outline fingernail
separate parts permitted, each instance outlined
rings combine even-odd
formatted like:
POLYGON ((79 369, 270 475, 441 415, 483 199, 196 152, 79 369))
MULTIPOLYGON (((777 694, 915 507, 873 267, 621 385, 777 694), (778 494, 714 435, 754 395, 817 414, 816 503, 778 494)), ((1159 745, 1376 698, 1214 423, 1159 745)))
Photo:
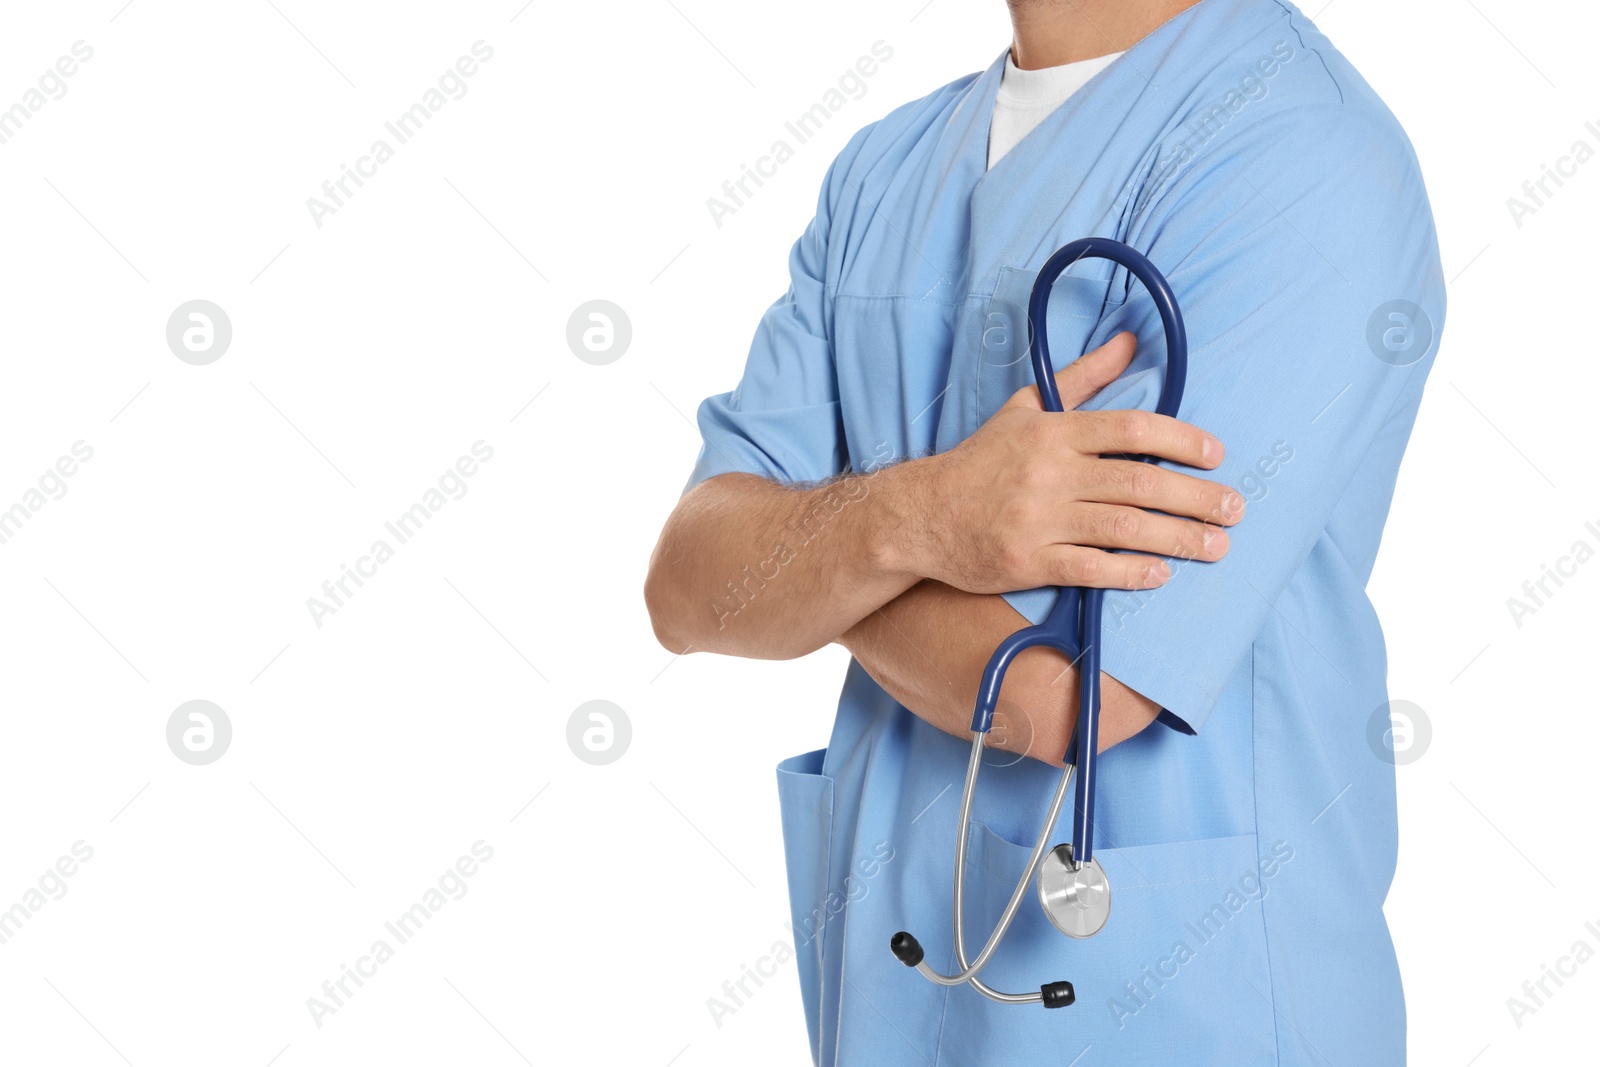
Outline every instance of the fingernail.
POLYGON ((1145 588, 1153 588, 1164 584, 1170 577, 1170 568, 1163 561, 1146 567, 1144 575, 1145 588))
POLYGON ((1217 438, 1207 436, 1203 442, 1202 451, 1202 458, 1206 463, 1214 465, 1222 460, 1224 453, 1223 445, 1217 438))
POLYGON ((1205 556, 1220 556, 1227 546, 1227 533, 1218 527, 1206 526, 1202 536, 1202 551, 1205 556))
POLYGON ((1223 505, 1224 516, 1233 517, 1241 515, 1244 509, 1244 499, 1236 493, 1230 491, 1225 494, 1223 505))

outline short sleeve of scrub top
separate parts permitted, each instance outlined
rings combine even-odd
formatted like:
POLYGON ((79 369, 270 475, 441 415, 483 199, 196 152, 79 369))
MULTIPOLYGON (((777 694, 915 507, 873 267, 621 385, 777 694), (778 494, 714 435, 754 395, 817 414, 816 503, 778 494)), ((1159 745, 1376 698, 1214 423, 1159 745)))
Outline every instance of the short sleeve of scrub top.
MULTIPOLYGON (((1370 448, 1392 427, 1394 412, 1417 399, 1444 309, 1443 278, 1404 278, 1397 286, 1395 265, 1434 262, 1417 250, 1433 233, 1406 213, 1425 196, 1411 149, 1389 126, 1330 120, 1323 124, 1300 117, 1255 125, 1239 151, 1265 159, 1315 158, 1325 165, 1249 168, 1255 195, 1279 207, 1303 201, 1354 204, 1357 209, 1297 220, 1289 240, 1279 227, 1245 226, 1230 218, 1235 176, 1206 170, 1168 182, 1129 237, 1169 279, 1184 315, 1189 347, 1188 381, 1178 417, 1219 437, 1226 449, 1225 463, 1211 472, 1161 465, 1232 486, 1246 501, 1245 515, 1230 531, 1230 551, 1218 563, 1169 559, 1172 577, 1155 591, 1110 591, 1104 601, 1102 666, 1105 673, 1161 705, 1165 724, 1188 734, 1201 729, 1295 572, 1307 558, 1370 448), (1426 307, 1396 297, 1399 292, 1418 296, 1426 307), (1308 134, 1337 143, 1306 144, 1308 134)), ((1154 368, 1107 388, 1084 407, 1153 408, 1164 363, 1164 336, 1152 302, 1136 279, 1128 279, 1128 301, 1099 325, 1092 346, 1127 328, 1159 355, 1154 368)), ((1029 621, 1042 622, 1056 599, 1053 587, 1005 595, 1029 621)), ((1361 505, 1387 510, 1389 495, 1365 489, 1361 505)), ((1057 356, 1058 370, 1074 354, 1057 356)))
POLYGON ((839 475, 848 465, 834 357, 828 331, 829 319, 825 277, 832 204, 845 171, 868 130, 861 131, 832 164, 819 196, 817 213, 789 252, 790 285, 788 291, 764 312, 756 331, 740 382, 733 391, 709 397, 700 406, 696 420, 704 442, 685 491, 714 476, 738 472, 756 474, 784 484, 819 481, 839 475))

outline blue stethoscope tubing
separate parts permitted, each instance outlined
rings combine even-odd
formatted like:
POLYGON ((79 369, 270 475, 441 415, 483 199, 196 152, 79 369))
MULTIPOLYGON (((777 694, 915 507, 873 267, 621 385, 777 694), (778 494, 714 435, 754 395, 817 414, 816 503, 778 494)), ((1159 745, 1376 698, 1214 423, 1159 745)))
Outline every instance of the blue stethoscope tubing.
MULTIPOLYGON (((1073 1003, 1075 995, 1070 982, 1047 982, 1037 993, 1013 994, 993 990, 976 977, 1001 943, 1029 886, 1038 875, 1070 784, 1076 781, 1068 871, 1094 870, 1109 912, 1109 888, 1093 859, 1095 780, 1100 704, 1101 635, 1104 589, 1061 586, 1056 604, 1044 622, 1018 630, 995 648, 981 678, 971 726, 973 737, 960 812, 954 878, 953 923, 958 972, 944 976, 925 962, 921 945, 904 930, 891 938, 891 950, 900 961, 939 985, 969 984, 989 998, 1005 1003, 1041 1003, 1049 1009, 1073 1003), (1034 647, 1052 647, 1076 662, 1079 685, 1078 716, 1059 783, 1028 864, 997 924, 978 956, 968 963, 964 932, 964 891, 968 828, 985 739, 990 730, 1006 671, 1019 653, 1034 647)), ((1102 258, 1121 265, 1146 287, 1162 320, 1166 344, 1165 374, 1155 413, 1175 418, 1183 395, 1187 369, 1187 339, 1181 312, 1169 283, 1144 255, 1127 245, 1109 238, 1089 237, 1067 243, 1050 256, 1037 275, 1028 304, 1031 364, 1045 412, 1063 412, 1045 327, 1050 294, 1058 277, 1081 259, 1102 258)))

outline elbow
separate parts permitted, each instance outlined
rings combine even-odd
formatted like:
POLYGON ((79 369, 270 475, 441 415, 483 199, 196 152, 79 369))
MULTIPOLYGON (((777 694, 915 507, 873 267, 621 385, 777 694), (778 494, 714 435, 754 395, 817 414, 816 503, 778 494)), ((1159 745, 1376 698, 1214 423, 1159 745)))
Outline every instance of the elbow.
POLYGON ((660 571, 660 567, 653 562, 647 575, 643 592, 645 604, 655 639, 666 650, 675 654, 686 653, 692 646, 692 639, 689 635, 681 604, 675 596, 666 588, 668 584, 660 571))
POLYGON ((698 615, 690 606, 696 601, 683 593, 658 565, 652 565, 644 587, 644 599, 655 639, 668 652, 678 656, 700 651, 757 659, 786 660, 799 658, 827 645, 828 641, 798 637, 789 627, 781 634, 743 630, 737 633, 726 624, 737 613, 700 602, 703 613, 698 615))

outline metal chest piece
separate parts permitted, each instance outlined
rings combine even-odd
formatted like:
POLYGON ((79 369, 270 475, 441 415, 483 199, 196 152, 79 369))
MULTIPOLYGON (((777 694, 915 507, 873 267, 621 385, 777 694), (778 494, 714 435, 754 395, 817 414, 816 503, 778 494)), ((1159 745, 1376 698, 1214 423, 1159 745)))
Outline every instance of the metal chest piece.
POLYGON ((1111 901, 1110 885, 1097 859, 1080 867, 1073 865, 1071 844, 1063 843, 1051 850, 1041 863, 1037 882, 1039 899, 1045 914, 1056 928, 1068 936, 1079 939, 1091 937, 1103 928, 1109 916, 1111 901))

